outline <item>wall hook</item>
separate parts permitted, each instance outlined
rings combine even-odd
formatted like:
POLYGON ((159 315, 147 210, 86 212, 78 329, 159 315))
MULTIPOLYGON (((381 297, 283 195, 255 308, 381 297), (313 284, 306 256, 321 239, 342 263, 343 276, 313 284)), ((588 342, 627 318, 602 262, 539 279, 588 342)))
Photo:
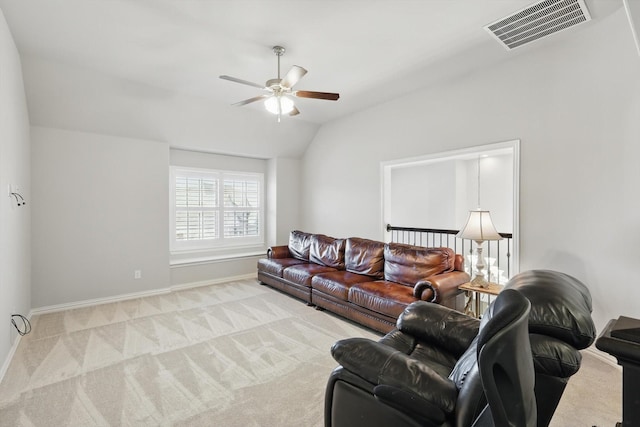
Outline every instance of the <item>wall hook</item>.
POLYGON ((10 194, 16 199, 17 205, 17 206, 21 206, 26 205, 26 201, 24 200, 23 196, 16 192, 11 192, 10 194))

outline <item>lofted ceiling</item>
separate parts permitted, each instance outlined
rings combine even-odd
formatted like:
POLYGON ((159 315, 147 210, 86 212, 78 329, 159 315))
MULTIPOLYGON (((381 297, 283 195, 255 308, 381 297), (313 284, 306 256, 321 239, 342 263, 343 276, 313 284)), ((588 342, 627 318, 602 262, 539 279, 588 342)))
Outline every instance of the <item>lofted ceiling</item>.
MULTIPOLYGON (((188 148, 202 148, 213 123, 196 130, 199 120, 215 122, 225 138, 232 141, 234 146, 208 150, 264 157, 301 154, 320 125, 455 76, 461 75, 521 52, 507 52, 488 35, 483 26, 534 2, 525 0, 118 0, 0 0, 1 7, 21 56, 32 124, 166 140, 177 147, 181 138, 193 141, 184 145, 188 148), (296 98, 300 116, 284 118, 279 126, 259 103, 237 108, 229 104, 260 94, 261 90, 219 79, 222 73, 261 84, 276 76, 276 58, 271 49, 275 45, 285 46, 286 54, 281 58, 283 74, 295 63, 310 71, 295 89, 341 93, 338 102, 296 98), (250 133, 233 136, 249 125, 258 134, 274 134, 272 149, 261 149, 247 141, 256 136, 250 133), (172 126, 163 122, 180 119, 175 111, 161 103, 178 105, 188 118, 172 126), (277 148, 279 140, 290 145, 277 148), (132 120, 132 112, 144 117, 132 120), (116 87, 127 96, 113 93, 116 87)), ((593 0, 587 3, 595 19, 600 3, 619 3, 606 0, 593 0)))

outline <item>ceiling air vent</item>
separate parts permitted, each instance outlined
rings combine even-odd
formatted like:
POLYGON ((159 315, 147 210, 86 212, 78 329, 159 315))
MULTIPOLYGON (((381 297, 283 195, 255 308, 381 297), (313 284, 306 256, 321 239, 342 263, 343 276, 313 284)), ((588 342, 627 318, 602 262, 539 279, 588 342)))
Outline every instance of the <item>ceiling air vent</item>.
POLYGON ((590 20, 591 18, 583 0, 543 0, 484 27, 488 31, 508 50, 516 48, 590 20))

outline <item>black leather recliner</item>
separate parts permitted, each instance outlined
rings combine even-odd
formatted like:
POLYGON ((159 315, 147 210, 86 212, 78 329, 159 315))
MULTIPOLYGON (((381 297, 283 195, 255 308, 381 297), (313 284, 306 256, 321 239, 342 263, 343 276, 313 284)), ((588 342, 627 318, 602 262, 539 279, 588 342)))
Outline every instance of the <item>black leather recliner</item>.
POLYGON ((530 310, 530 302, 520 293, 511 289, 507 289, 499 295, 483 318, 477 344, 478 352, 478 367, 482 385, 488 404, 474 423, 472 427, 494 427, 498 426, 521 427, 536 427, 537 416, 534 391, 535 374, 528 332, 528 318, 530 310), (485 325, 485 318, 490 319, 485 325))
MULTIPOLYGON (((479 330, 492 320, 495 303, 485 316, 483 322, 442 306, 419 301, 409 306, 398 319, 397 327, 378 342, 357 338, 339 341, 332 349, 332 354, 341 365, 332 373, 328 383, 325 401, 325 427, 336 427, 361 425, 374 426, 471 426, 481 415, 488 401, 478 367, 479 330)), ((533 270, 516 275, 507 285, 506 289, 514 289, 530 301, 531 309, 528 317, 529 341, 535 373, 535 401, 538 426, 548 426, 569 378, 579 370, 581 358, 578 350, 588 347, 595 338, 595 327, 591 318, 591 299, 588 289, 579 281, 563 273, 543 270, 533 270)))

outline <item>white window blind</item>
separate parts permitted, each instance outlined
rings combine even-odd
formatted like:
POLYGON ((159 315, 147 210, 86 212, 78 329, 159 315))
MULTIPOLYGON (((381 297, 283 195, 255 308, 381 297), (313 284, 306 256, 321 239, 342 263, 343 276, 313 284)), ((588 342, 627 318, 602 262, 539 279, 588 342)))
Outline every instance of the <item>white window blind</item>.
POLYGON ((260 213, 260 183, 256 180, 250 180, 240 177, 225 177, 224 182, 224 237, 227 238, 253 236, 258 236, 260 231, 260 225, 259 221, 260 213))
POLYGON ((218 178, 176 176, 175 183, 175 196, 176 200, 175 225, 176 240, 181 241, 209 239, 215 239, 218 235, 217 231, 218 215, 218 178))
POLYGON ((172 167, 171 180, 171 201, 172 237, 171 247, 172 251, 214 248, 230 246, 261 244, 263 240, 263 175, 222 171, 172 167))

